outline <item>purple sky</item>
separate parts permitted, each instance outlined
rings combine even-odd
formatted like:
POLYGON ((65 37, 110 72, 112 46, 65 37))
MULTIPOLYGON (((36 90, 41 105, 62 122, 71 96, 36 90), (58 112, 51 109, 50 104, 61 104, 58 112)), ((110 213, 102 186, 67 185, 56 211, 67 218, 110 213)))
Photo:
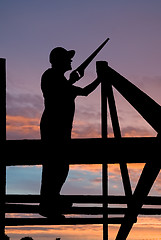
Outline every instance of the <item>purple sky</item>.
MULTIPOLYGON (((76 54, 73 60, 73 68, 75 68, 102 42, 109 36, 110 40, 97 57, 86 70, 84 78, 76 85, 83 86, 89 83, 96 77, 95 62, 99 60, 104 60, 108 61, 110 66, 135 84, 149 95, 161 105, 161 96, 160 92, 161 82, 161 29, 160 25, 161 21, 161 0, 138 0, 134 1, 124 0, 83 0, 79 1, 75 0, 16 0, 12 1, 6 0, 2 0, 0 4, 0 58, 7 58, 7 120, 8 130, 7 135, 8 139, 39 138, 38 124, 43 110, 43 100, 40 88, 40 79, 43 72, 50 67, 48 60, 48 56, 51 50, 57 46, 62 46, 68 49, 76 49, 76 54)), ((96 137, 100 136, 100 87, 94 93, 87 98, 78 98, 76 102, 76 109, 75 122, 73 132, 73 137, 96 137)), ((155 136, 156 134, 126 102, 117 92, 115 92, 120 123, 123 136, 155 136)), ((41 168, 34 167, 30 168, 8 168, 8 179, 7 192, 31 193, 38 193, 40 184, 41 168)), ((90 168, 80 170, 79 167, 75 169, 71 169, 69 179, 63 191, 66 193, 78 193, 78 188, 80 193, 86 193, 90 191, 99 194, 101 186, 100 181, 101 174, 99 168, 94 170, 90 168)), ((113 169, 111 172, 111 182, 110 189, 111 193, 122 193, 122 187, 120 183, 119 171, 113 169)), ((134 185, 136 174, 135 167, 131 171, 132 180, 134 185)), ((19 239, 18 235, 13 236, 13 240, 19 239)), ((40 238, 35 236, 35 240, 40 238)), ((157 193, 156 187, 154 192, 157 193)))

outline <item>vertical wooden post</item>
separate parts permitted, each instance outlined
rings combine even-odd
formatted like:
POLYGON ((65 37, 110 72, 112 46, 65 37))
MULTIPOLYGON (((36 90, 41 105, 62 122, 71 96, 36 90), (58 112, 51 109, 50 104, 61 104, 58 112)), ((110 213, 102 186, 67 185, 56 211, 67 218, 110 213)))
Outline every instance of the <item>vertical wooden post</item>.
MULTIPOLYGON (((5 143, 6 139, 6 60, 1 58, 0 59, 0 142, 1 146, 5 143)), ((6 171, 5 160, 5 156, 1 155, 0 164, 0 239, 4 239, 5 231, 5 197, 6 179, 6 171)))
POLYGON ((104 81, 102 79, 101 86, 101 115, 102 127, 101 129, 102 133, 102 137, 103 139, 107 139, 107 133, 108 135, 107 128, 107 99, 106 92, 105 88, 106 90, 106 85, 104 81))
MULTIPOLYGON (((102 79, 101 86, 101 117, 102 127, 101 131, 102 135, 102 139, 107 139, 107 133, 108 135, 107 128, 107 103, 106 86, 104 74, 104 70, 107 69, 108 63, 103 61, 99 61, 101 62, 97 62, 97 72, 98 76, 102 79)), ((108 165, 104 163, 102 166, 102 184, 103 202, 103 240, 108 240, 108 205, 107 201, 108 189, 108 165)))
MULTIPOLYGON (((110 112, 113 129, 114 135, 117 140, 120 140, 121 138, 121 132, 118 119, 117 113, 114 96, 112 86, 110 83, 108 83, 106 88, 108 101, 109 105, 110 112)), ((131 200, 132 194, 132 192, 130 180, 128 172, 128 169, 126 163, 120 162, 120 167, 123 184, 126 197, 127 197, 127 205, 129 205, 131 200)))
MULTIPOLYGON (((102 184, 103 190, 103 240, 108 240, 108 225, 107 220, 108 216, 108 205, 107 201, 108 189, 108 166, 105 162, 102 166, 102 176, 103 186, 102 184)), ((106 90, 106 85, 104 79, 102 79, 101 88, 101 95, 102 101, 101 99, 102 104, 102 108, 101 106, 102 112, 102 137, 103 139, 107 139, 107 133, 108 135, 107 128, 107 98, 105 88, 106 90)), ((103 72, 103 69, 102 70, 103 72)))

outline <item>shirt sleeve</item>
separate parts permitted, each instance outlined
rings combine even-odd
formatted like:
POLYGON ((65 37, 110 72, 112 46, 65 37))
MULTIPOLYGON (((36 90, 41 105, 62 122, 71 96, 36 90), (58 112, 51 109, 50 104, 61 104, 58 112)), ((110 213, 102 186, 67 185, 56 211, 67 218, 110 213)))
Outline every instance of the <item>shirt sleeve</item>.
POLYGON ((74 94, 75 97, 79 96, 83 96, 83 89, 81 87, 73 86, 72 86, 74 94))

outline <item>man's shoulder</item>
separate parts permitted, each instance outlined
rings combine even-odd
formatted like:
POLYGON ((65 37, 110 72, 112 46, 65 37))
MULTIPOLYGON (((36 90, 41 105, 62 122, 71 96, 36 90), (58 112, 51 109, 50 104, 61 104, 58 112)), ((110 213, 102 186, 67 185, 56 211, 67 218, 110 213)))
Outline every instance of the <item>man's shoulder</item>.
POLYGON ((47 77, 53 74, 52 68, 47 69, 42 75, 42 78, 47 77))
POLYGON ((48 69, 42 74, 41 79, 41 88, 43 92, 46 88, 47 90, 47 84, 48 86, 49 82, 53 82, 49 80, 51 79, 53 74, 52 73, 52 69, 50 68, 48 69))

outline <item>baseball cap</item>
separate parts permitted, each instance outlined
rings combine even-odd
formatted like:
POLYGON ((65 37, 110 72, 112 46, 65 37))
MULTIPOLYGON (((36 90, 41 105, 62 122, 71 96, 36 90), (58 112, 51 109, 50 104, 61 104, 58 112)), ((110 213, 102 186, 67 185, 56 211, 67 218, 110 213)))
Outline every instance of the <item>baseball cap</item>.
POLYGON ((61 47, 57 47, 55 48, 50 52, 49 59, 50 63, 52 63, 56 60, 58 60, 62 58, 73 58, 75 54, 75 52, 76 51, 72 50, 67 51, 65 48, 61 47))

